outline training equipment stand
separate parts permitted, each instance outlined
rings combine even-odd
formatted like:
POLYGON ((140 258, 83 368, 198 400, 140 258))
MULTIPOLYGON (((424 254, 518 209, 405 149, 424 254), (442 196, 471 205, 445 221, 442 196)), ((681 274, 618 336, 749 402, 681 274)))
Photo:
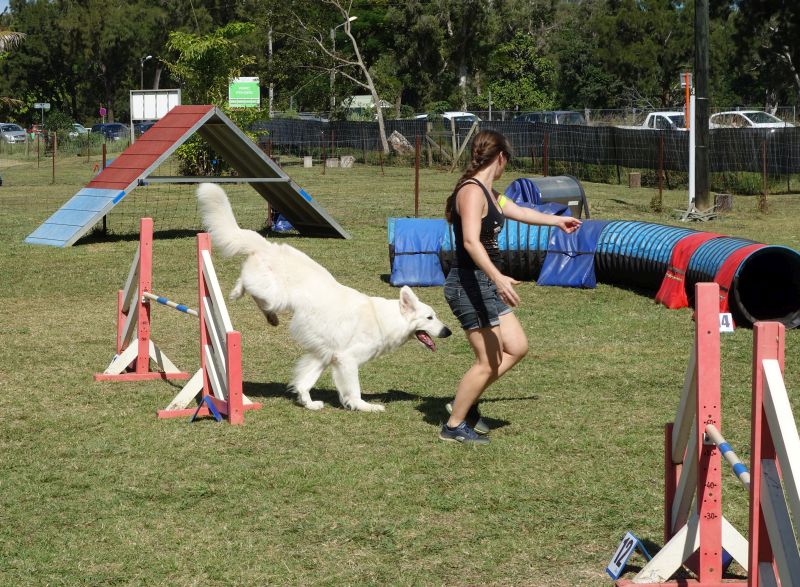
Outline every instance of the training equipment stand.
POLYGON ((795 587, 800 585, 800 553, 790 519, 800 520, 800 440, 783 379, 784 325, 772 322, 758 322, 754 325, 751 435, 752 471, 750 475, 721 435, 720 389, 719 285, 702 282, 696 285, 696 332, 695 341, 675 422, 665 427, 665 545, 632 580, 617 580, 617 587, 644 585, 651 587, 685 586, 726 587, 795 587), (720 456, 724 456, 750 495, 749 542, 722 516, 721 463, 720 456), (736 560, 747 573, 747 581, 722 579, 727 557, 736 560), (695 573, 697 579, 669 579, 684 565, 695 573))
POLYGON ((143 294, 152 290, 153 222, 152 218, 141 218, 140 223, 140 233, 139 246, 136 252, 123 290, 118 291, 117 330, 117 354, 103 373, 94 374, 95 381, 137 381, 155 379, 188 379, 189 375, 177 368, 151 339, 150 316, 150 301, 143 294), (155 372, 150 369, 151 361, 159 368, 155 372))
POLYGON ((262 404, 251 402, 242 392, 241 334, 233 328, 216 275, 210 253, 211 245, 208 233, 199 233, 197 237, 198 269, 198 284, 201 367, 166 408, 157 412, 160 418, 213 415, 207 404, 209 401, 232 424, 243 424, 244 410, 260 409, 262 404), (187 407, 199 395, 200 407, 187 407))
POLYGON ((721 431, 720 333, 719 328, 719 286, 714 283, 702 283, 696 285, 695 342, 687 370, 682 394, 675 421, 665 427, 665 545, 631 581, 619 580, 617 586, 644 585, 651 587, 680 585, 710 587, 747 587, 747 581, 723 581, 723 553, 727 552, 746 570, 748 566, 748 541, 722 516, 722 485, 720 451, 715 444, 706 441, 706 426, 710 424, 721 431), (698 579, 680 579, 677 583, 668 581, 684 564, 694 572, 698 579))

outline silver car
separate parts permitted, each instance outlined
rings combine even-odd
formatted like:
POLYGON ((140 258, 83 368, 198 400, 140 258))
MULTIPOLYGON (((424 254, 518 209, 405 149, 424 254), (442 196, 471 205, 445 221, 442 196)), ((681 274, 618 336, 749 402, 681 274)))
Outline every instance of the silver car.
POLYGON ((10 123, 0 123, 0 135, 3 141, 10 144, 21 143, 25 143, 27 139, 27 135, 26 131, 16 124, 10 123))

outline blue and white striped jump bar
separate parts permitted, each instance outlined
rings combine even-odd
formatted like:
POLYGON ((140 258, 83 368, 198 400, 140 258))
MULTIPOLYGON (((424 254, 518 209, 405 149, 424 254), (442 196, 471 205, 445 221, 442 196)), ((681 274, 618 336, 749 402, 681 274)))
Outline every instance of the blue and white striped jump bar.
POLYGON ((194 316, 199 318, 199 315, 197 311, 186 306, 181 304, 176 303, 164 297, 158 296, 154 294, 148 292, 144 292, 143 297, 157 302, 177 310, 194 316))
POLYGON ((723 456, 731 466, 734 473, 744 486, 749 490, 750 486, 750 474, 746 466, 739 459, 731 447, 725 440, 717 428, 712 424, 706 425, 706 433, 708 437, 719 449, 723 456))

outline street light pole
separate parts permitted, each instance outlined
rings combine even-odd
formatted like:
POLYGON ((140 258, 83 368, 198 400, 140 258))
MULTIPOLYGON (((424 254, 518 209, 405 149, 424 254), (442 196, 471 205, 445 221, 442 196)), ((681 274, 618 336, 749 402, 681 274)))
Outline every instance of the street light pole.
POLYGON ((347 24, 357 20, 358 16, 350 16, 346 21, 341 23, 330 29, 330 35, 332 47, 332 66, 330 74, 330 109, 332 113, 335 107, 334 85, 335 75, 336 60, 335 53, 335 30, 347 24))
POLYGON ((144 62, 151 59, 153 55, 147 55, 147 56, 140 59, 140 90, 143 90, 143 72, 144 62))

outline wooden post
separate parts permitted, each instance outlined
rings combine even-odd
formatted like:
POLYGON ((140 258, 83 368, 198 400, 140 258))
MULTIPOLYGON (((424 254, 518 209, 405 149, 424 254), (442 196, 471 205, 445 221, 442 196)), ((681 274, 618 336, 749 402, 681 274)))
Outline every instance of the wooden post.
POLYGON ((427 164, 429 168, 433 166, 433 157, 431 143, 429 137, 432 127, 432 122, 426 122, 426 141, 425 141, 427 156, 427 164))
POLYGON ((771 566, 773 562, 773 554, 768 536, 766 523, 760 506, 762 491, 762 459, 776 460, 776 453, 773 441, 764 416, 763 399, 763 361, 768 358, 778 361, 782 371, 784 364, 784 345, 785 329, 781 324, 773 322, 757 322, 753 327, 752 403, 751 448, 752 457, 750 471, 753 482, 751 486, 749 528, 749 540, 750 544, 748 565, 751 587, 759 587, 759 566, 763 564, 771 566))
POLYGON ((36 134, 37 150, 37 169, 40 168, 41 148, 40 150, 41 139, 40 139, 42 131, 41 130, 36 134))
POLYGON ((325 170, 327 166, 327 156, 326 147, 327 145, 324 138, 324 134, 323 134, 321 139, 322 149, 322 174, 325 175, 325 170))
POLYGON ((361 140, 362 144, 363 162, 366 166, 367 162, 367 158, 366 141, 363 132, 363 126, 362 129, 362 135, 361 140))
POLYGON ((54 130, 53 135, 52 161, 52 183, 55 184, 56 159, 57 153, 57 134, 54 130))
POLYGON ((698 464, 696 504, 699 521, 699 550, 698 577, 699 583, 720 583, 722 578, 722 549, 721 538, 722 532, 721 468, 719 448, 712 444, 705 444, 704 433, 707 424, 713 424, 718 430, 722 430, 720 398, 720 343, 719 320, 719 284, 700 283, 695 286, 696 294, 695 298, 697 387, 695 418, 695 428, 698 464))
POLYGON ((767 200, 768 190, 767 161, 767 155, 766 140, 764 140, 761 145, 762 157, 762 176, 763 182, 762 193, 758 203, 758 210, 763 213, 768 212, 768 204, 767 200))
POLYGON ((419 217, 419 182, 420 160, 420 138, 417 134, 415 142, 415 190, 414 213, 415 218, 419 217))
POLYGON ((102 147, 102 163, 101 170, 105 169, 107 164, 107 147, 105 142, 103 142, 102 147))

